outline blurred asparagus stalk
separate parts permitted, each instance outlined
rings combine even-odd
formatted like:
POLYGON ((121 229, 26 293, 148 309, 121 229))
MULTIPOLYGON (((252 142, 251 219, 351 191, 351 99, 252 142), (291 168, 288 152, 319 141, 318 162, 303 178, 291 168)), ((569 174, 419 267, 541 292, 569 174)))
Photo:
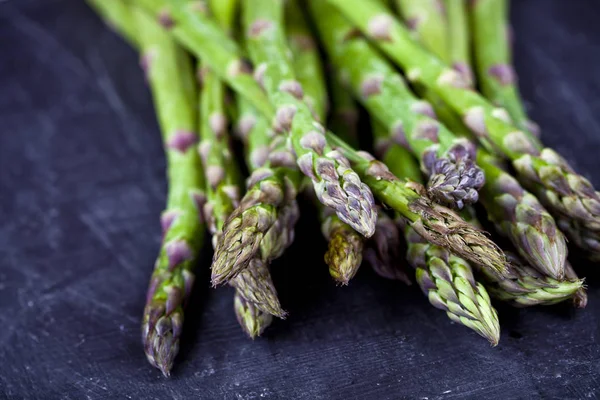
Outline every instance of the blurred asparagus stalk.
POLYGON ((475 64, 482 93, 487 98, 494 104, 505 109, 508 113, 512 122, 518 127, 539 136, 539 127, 527 117, 523 103, 518 90, 516 77, 511 58, 511 49, 508 16, 509 3, 505 0, 481 0, 471 4, 469 8, 470 19, 473 30, 473 39, 475 59, 475 64))

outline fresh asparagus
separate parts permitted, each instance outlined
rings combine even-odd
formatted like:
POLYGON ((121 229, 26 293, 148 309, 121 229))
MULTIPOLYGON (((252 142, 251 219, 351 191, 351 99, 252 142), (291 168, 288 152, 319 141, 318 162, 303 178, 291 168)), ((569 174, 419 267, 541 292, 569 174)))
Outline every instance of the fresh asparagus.
POLYGON ((428 185, 428 193, 438 202, 460 208, 465 204, 474 203, 478 198, 478 189, 484 184, 484 175, 474 162, 475 146, 467 140, 457 137, 436 120, 431 105, 415 97, 405 84, 402 78, 388 62, 382 57, 362 38, 352 34, 354 28, 335 8, 323 1, 312 0, 309 4, 327 51, 332 61, 348 79, 354 93, 371 114, 387 127, 391 141, 409 145, 411 149, 420 159, 423 170, 430 178, 428 185))
POLYGON ((328 140, 335 146, 352 162, 355 169, 372 189, 379 200, 402 216, 411 227, 430 243, 447 249, 473 263, 492 270, 501 275, 506 271, 507 265, 506 257, 496 244, 487 238, 485 233, 467 223, 459 216, 451 210, 432 202, 427 196, 424 187, 416 182, 400 179, 390 172, 387 166, 362 150, 357 152, 336 136, 328 133, 328 140))
MULTIPOLYGON (((313 39, 303 14, 296 0, 288 0, 285 5, 286 33, 292 55, 292 60, 293 71, 304 91, 304 101, 308 104, 315 119, 319 121, 324 121, 327 107, 327 95, 322 66, 316 44, 313 39)), ((331 276, 342 285, 347 285, 350 279, 354 277, 362 261, 363 245, 364 241, 362 237, 335 214, 331 208, 318 204, 322 232, 328 243, 328 249, 324 258, 331 276)))
POLYGON ((508 11, 509 5, 506 0, 483 0, 472 3, 470 7, 470 18, 473 29, 473 39, 475 59, 475 64, 482 93, 487 98, 494 104, 505 109, 516 126, 539 136, 539 128, 527 116, 518 89, 515 71, 512 65, 508 21, 508 11))
MULTIPOLYGON (((407 259, 416 271, 416 280, 432 305, 445 311, 450 319, 472 329, 490 341, 493 346, 497 345, 500 335, 498 317, 485 288, 475 280, 471 266, 463 259, 454 255, 445 249, 427 242, 408 224, 405 228, 405 236, 407 243, 407 259)), ((408 151, 396 145, 390 150, 394 154, 385 158, 391 171, 396 174, 415 181, 421 180, 416 162, 408 151)))
POLYGON ((161 217, 163 232, 163 242, 150 283, 143 317, 142 334, 145 352, 150 363, 161 370, 164 375, 168 377, 178 351, 184 316, 183 307, 190 294, 194 280, 193 270, 203 242, 204 224, 202 217, 202 209, 205 198, 201 164, 195 149, 196 137, 194 133, 197 118, 191 98, 196 89, 191 61, 185 53, 159 25, 145 14, 132 7, 130 11, 136 34, 136 42, 140 47, 142 64, 152 91, 156 111, 163 136, 167 161, 169 189, 167 206, 161 217))
MULTIPOLYGON (((286 313, 280 307, 267 266, 269 262, 279 257, 292 242, 294 237, 294 228, 299 215, 298 206, 294 195, 282 201, 278 208, 273 211, 276 219, 261 240, 258 249, 246 268, 233 278, 232 285, 241 290, 246 285, 256 282, 257 288, 261 283, 271 288, 274 295, 266 298, 261 301, 259 295, 265 291, 254 291, 256 294, 242 295, 246 300, 254 302, 255 308, 281 318, 285 317, 286 313)), ((253 174, 257 171, 272 171, 270 166, 276 158, 281 145, 281 137, 274 136, 266 120, 257 114, 255 109, 242 99, 238 99, 239 112, 240 116, 238 131, 245 142, 245 151, 249 169, 253 174)), ((295 193, 298 189, 299 177, 296 171, 294 183, 288 179, 289 189, 295 193)))
POLYGON ((560 155, 550 148, 542 148, 534 136, 523 130, 519 130, 512 124, 507 112, 501 108, 497 108, 476 92, 470 89, 468 83, 455 71, 447 66, 412 40, 409 33, 393 16, 386 8, 374 0, 326 0, 336 7, 393 60, 405 69, 410 80, 421 83, 437 94, 462 117, 467 126, 477 135, 479 141, 490 151, 509 159, 517 172, 519 180, 534 193, 559 222, 562 220, 571 222, 573 229, 577 229, 579 236, 594 239, 600 237, 600 195, 586 178, 576 173, 560 155))
MULTIPOLYGON (((239 173, 231 155, 224 100, 225 88, 216 75, 208 68, 202 68, 201 73, 203 87, 201 98, 201 134, 200 153, 206 175, 207 187, 206 186, 207 201, 203 210, 212 234, 213 248, 217 246, 225 222, 239 203, 239 188, 237 184, 239 173)), ((267 266, 263 258, 258 257, 251 260, 247 268, 234 277, 230 282, 239 295, 259 309, 282 318, 285 314, 281 307, 267 266)), ((211 0, 209 10, 225 31, 231 31, 233 19, 238 0, 211 0)), ((273 252, 280 251, 270 246, 273 252)), ((268 242, 263 239, 262 247, 268 242)), ((266 237, 272 237, 268 231, 266 237)))
MULTIPOLYGON (((552 305, 573 298, 577 307, 584 308, 587 297, 583 288, 583 281, 575 277, 559 281, 540 273, 529 266, 513 253, 506 252, 511 264, 509 277, 501 280, 495 275, 486 271, 482 271, 486 287, 492 297, 519 307, 526 307, 540 305, 552 305)), ((568 263, 566 269, 573 269, 568 263)))
MULTIPOLYGON (((448 28, 449 62, 442 58, 442 61, 449 63, 458 73, 462 75, 464 81, 473 84, 474 76, 471 67, 471 44, 467 11, 467 0, 443 0, 447 14, 448 28)), ((440 57, 440 53, 435 53, 440 57)))
MULTIPOLYGON (((448 17, 446 9, 446 5, 443 0, 395 0, 396 7, 406 23, 414 38, 422 43, 445 62, 450 63, 448 27, 448 17)), ((451 2, 461 2, 452 0, 451 2)))
POLYGON ((275 124, 278 129, 290 132, 291 143, 297 156, 297 163, 301 171, 312 180, 316 195, 323 204, 335 209, 339 218, 367 237, 371 236, 375 228, 376 213, 374 209, 373 196, 368 186, 361 182, 357 174, 349 167, 349 163, 338 153, 332 151, 324 136, 325 129, 312 115, 309 108, 304 101, 303 87, 296 79, 291 63, 283 29, 283 0, 243 0, 243 18, 247 44, 250 56, 256 66, 255 78, 265 90, 270 100, 277 108, 275 124))
POLYGON ((284 10, 285 30, 288 46, 292 55, 291 61, 294 74, 297 80, 303 88, 304 95, 303 99, 310 109, 314 118, 323 124, 328 108, 328 99, 323 68, 318 50, 317 44, 313 38, 305 16, 300 6, 298 0, 286 0, 284 10))
POLYGON ((538 201, 536 197, 522 188, 518 181, 496 164, 496 159, 488 153, 480 149, 477 155, 478 164, 482 167, 486 175, 486 183, 483 188, 481 199, 489 217, 496 226, 497 230, 508 238, 517 250, 520 256, 531 266, 543 274, 560 281, 564 278, 567 253, 566 241, 563 235, 558 229, 553 218, 538 201))

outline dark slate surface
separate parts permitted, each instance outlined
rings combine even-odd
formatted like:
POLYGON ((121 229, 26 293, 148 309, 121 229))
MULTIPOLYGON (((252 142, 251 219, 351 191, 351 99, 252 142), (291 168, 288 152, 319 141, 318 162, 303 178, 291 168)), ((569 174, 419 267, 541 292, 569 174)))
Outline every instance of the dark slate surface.
MULTIPOLYGON (((599 397, 600 369, 600 274, 590 272, 599 267, 576 261, 580 273, 588 275, 590 306, 577 313, 565 306, 546 309, 515 310, 500 306, 502 342, 494 349, 475 334, 448 321, 444 313, 431 308, 418 289, 383 281, 365 268, 347 289, 334 287, 321 260, 322 246, 314 223, 303 223, 299 230, 303 245, 314 239, 308 250, 297 245, 275 267, 276 282, 290 319, 276 322, 265 337, 252 343, 244 337, 233 316, 231 289, 209 290, 205 271, 189 309, 183 348, 172 379, 166 380, 146 363, 140 344, 139 321, 147 282, 159 243, 158 216, 164 201, 163 155, 149 96, 137 66, 137 56, 78 0, 9 0, 0 2, 0 321, 0 397, 11 399, 336 399, 513 399, 517 398, 586 399, 599 397)), ((600 7, 595 0, 530 0, 514 2, 517 65, 525 97, 549 144, 556 147, 599 187, 600 111, 600 7)))

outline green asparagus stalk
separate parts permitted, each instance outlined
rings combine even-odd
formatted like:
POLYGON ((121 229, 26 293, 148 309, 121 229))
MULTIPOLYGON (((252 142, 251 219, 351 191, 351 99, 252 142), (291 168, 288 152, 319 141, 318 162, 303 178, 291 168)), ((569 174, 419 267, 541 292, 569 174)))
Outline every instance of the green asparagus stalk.
POLYGON ((85 0, 88 4, 103 20, 107 26, 108 26, 121 36, 131 45, 136 48, 139 46, 138 37, 129 7, 121 0, 85 0))
MULTIPOLYGON (((428 198, 422 185, 416 182, 400 179, 390 172, 387 166, 369 154, 361 151, 357 152, 336 136, 328 133, 328 140, 353 163, 354 168, 371 188, 380 201, 401 215, 412 228, 430 243, 447 249, 451 252, 475 264, 494 271, 501 275, 505 272, 507 265, 506 258, 498 246, 486 237, 485 233, 467 223, 459 216, 451 210, 433 202, 428 198)), ((398 151, 402 149, 398 146, 391 146, 398 151)))
POLYGON ((270 100, 277 108, 275 124, 278 129, 289 132, 292 145, 297 156, 297 163, 301 171, 312 180, 318 198, 325 205, 334 208, 340 219, 365 236, 370 237, 374 232, 376 216, 371 192, 340 154, 332 151, 324 136, 325 129, 312 115, 309 108, 304 101, 304 94, 302 86, 296 79, 290 59, 283 30, 283 0, 243 0, 243 20, 249 54, 256 66, 255 77, 259 83, 265 90, 270 100))
POLYGON ((323 68, 317 46, 312 36, 304 14, 301 9, 298 0, 286 0, 284 10, 285 30, 288 46, 292 54, 292 65, 294 74, 297 80, 302 86, 304 93, 303 99, 310 109, 314 118, 323 124, 328 107, 327 103, 328 99, 323 68))
POLYGON ((558 229, 553 218, 539 202, 535 196, 524 190, 515 178, 496 165, 496 159, 484 151, 479 149, 477 159, 478 163, 486 173, 486 183, 483 188, 481 199, 490 219, 496 226, 497 230, 509 239, 517 250, 520 256, 531 266, 543 274, 560 281, 564 278, 567 249, 565 238, 558 229))
POLYGON ((473 28, 473 38, 475 54, 475 63, 482 92, 494 105, 506 109, 516 127, 539 135, 539 129, 535 123, 528 119, 518 90, 516 76, 512 65, 509 38, 508 11, 509 5, 506 0, 483 0, 472 3, 470 7, 470 17, 473 28))
POLYGON ((395 0, 396 6, 403 18, 412 34, 412 37, 419 41, 432 52, 436 54, 446 63, 450 63, 448 28, 448 18, 445 3, 441 0, 395 0))
POLYGON ((443 61, 449 63, 458 73, 462 75, 464 81, 473 83, 474 79, 473 73, 471 67, 471 45, 469 28, 467 10, 467 2, 464 0, 444 0, 445 8, 447 12, 448 26, 448 30, 449 60, 442 58, 439 53, 436 53, 443 61))
MULTIPOLYGON (((500 335, 498 317, 485 288, 475 280, 471 266, 463 259, 454 255, 445 249, 427 242, 408 224, 405 228, 405 236, 407 243, 407 259, 416 271, 416 279, 419 285, 433 306, 445 311, 450 319, 472 329, 490 341, 493 346, 497 345, 500 335)), ((416 162, 408 151, 398 146, 393 146, 393 155, 385 158, 392 172, 418 182, 420 176, 416 162)))
MULTIPOLYGON (((322 66, 316 44, 313 39, 303 14, 296 0, 288 0, 285 5, 286 34, 291 52, 293 56, 292 61, 293 71, 304 91, 304 100, 310 107, 313 117, 318 121, 324 121, 327 107, 327 95, 322 66)), ((331 208, 318 204, 322 232, 328 243, 328 249, 324 258, 329 268, 330 275, 340 284, 345 285, 353 278, 361 265, 364 239, 354 229, 340 219, 331 208)))
POLYGON ((540 273, 529 266, 513 253, 506 252, 511 264, 510 270, 511 275, 507 278, 501 279, 487 271, 482 271, 486 287, 492 297, 509 303, 517 307, 526 307, 540 305, 550 305, 573 299, 578 307, 583 308, 587 299, 583 286, 583 281, 576 278, 559 281, 540 273))
MULTIPOLYGON (((281 308, 276 296, 264 299, 257 297, 255 293, 259 294, 263 291, 252 290, 246 295, 244 284, 249 283, 258 288, 261 283, 269 285, 269 289, 276 291, 265 263, 276 258, 293 242, 294 227, 298 217, 297 203, 294 198, 277 210, 277 219, 261 240, 258 254, 249 262, 248 267, 242 270, 231 282, 237 288, 234 300, 234 309, 239 323, 251 339, 261 335, 264 330, 271 324, 273 315, 283 318, 287 314, 281 308), (255 284, 252 279, 258 272, 258 278, 255 284)), ((240 98, 237 103, 239 110, 238 132, 245 145, 245 154, 249 171, 266 170, 269 163, 270 147, 274 135, 266 119, 262 118, 248 102, 240 98)))
MULTIPOLYGON (((224 100, 225 88, 216 75, 208 68, 203 68, 201 73, 203 86, 201 101, 201 134, 200 153, 206 175, 207 185, 207 202, 204 208, 204 214, 209 223, 209 227, 213 236, 213 246, 216 247, 224 225, 227 219, 239 203, 239 189, 237 185, 238 171, 235 163, 231 157, 224 100)), ((286 315, 281 307, 267 266, 261 258, 255 258, 249 263, 248 267, 235 276, 230 282, 240 296, 253 303, 256 308, 280 317, 286 315)), ((211 0, 210 9, 215 18, 226 31, 230 31, 237 4, 237 0, 211 0)), ((274 236, 267 233, 266 237, 274 236)))
POLYGON ((560 155, 550 148, 542 148, 536 138, 525 130, 519 130, 513 125, 507 112, 501 108, 497 108, 476 92, 471 89, 458 73, 445 65, 433 55, 424 50, 412 40, 409 33, 390 13, 387 9, 374 0, 326 0, 334 5, 393 60, 405 69, 410 80, 421 83, 436 93, 461 116, 466 124, 488 150, 509 159, 517 172, 519 180, 536 195, 557 220, 573 221, 573 226, 581 237, 592 238, 600 238, 600 195, 586 178, 576 173, 560 155))
POLYGON ((309 4, 328 53, 333 63, 349 78, 349 82, 357 98, 387 129, 389 137, 387 141, 407 145, 419 157, 424 172, 429 176, 428 191, 431 197, 441 203, 458 208, 478 200, 478 189, 484 184, 484 175, 475 163, 475 146, 467 140, 458 138, 436 119, 430 104, 415 97, 395 69, 362 38, 352 34, 354 28, 337 10, 325 1, 312 0, 309 4))
POLYGON ((208 224, 209 230, 212 235, 213 247, 217 245, 223 226, 229 216, 239 203, 239 188, 237 183, 239 176, 236 165, 232 158, 229 146, 228 124, 224 110, 224 88, 217 76, 209 68, 201 68, 200 73, 202 80, 202 89, 200 99, 201 108, 200 117, 200 137, 199 152, 205 175, 207 201, 204 206, 204 214, 208 224))
MULTIPOLYGON (((510 264, 506 276, 502 278, 488 270, 480 270, 484 284, 493 298, 508 302, 517 307, 525 307, 539 305, 549 305, 572 299, 575 306, 579 308, 584 308, 587 301, 587 295, 583 286, 583 280, 579 279, 568 261, 565 262, 565 279, 560 281, 553 278, 536 270, 523 261, 513 250, 505 251, 510 264)), ((474 208, 468 206, 461 214, 465 220, 474 226, 481 228, 481 224, 477 218, 474 208)))
MULTIPOLYGON (((466 32, 458 32, 455 26, 457 8, 463 8, 463 0, 447 2, 439 1, 395 0, 410 3, 410 7, 418 8, 423 19, 436 21, 438 28, 420 29, 416 39, 421 43, 431 52, 445 62, 452 65, 457 72, 463 75, 470 85, 472 84, 472 75, 469 67, 465 68, 464 62, 454 63, 452 58, 459 56, 461 60, 466 60, 468 55, 457 54, 460 49, 465 47, 462 42, 467 39, 466 32), (444 31, 444 36, 442 40, 437 31, 444 31), (464 33, 465 37, 454 37, 460 33, 464 33)), ((457 114, 436 94, 418 82, 412 82, 413 88, 419 96, 430 103, 438 119, 454 133, 458 134, 467 129, 457 114)), ((404 21, 412 32, 414 21, 404 12, 404 21)), ((398 7, 402 10, 402 5, 398 7)))
MULTIPOLYGON (((167 206, 161 217, 163 232, 163 243, 151 278, 143 316, 142 335, 146 355, 151 364, 159 369, 168 377, 178 351, 184 316, 183 307, 190 294, 194 280, 194 267, 203 242, 204 224, 201 212, 205 198, 201 164, 195 149, 196 137, 194 133, 197 118, 191 98, 195 90, 194 74, 190 59, 162 29, 159 25, 145 14, 132 7, 130 11, 136 34, 136 43, 140 45, 141 61, 151 88, 159 123, 163 136, 166 154, 169 188, 167 206)), ((117 25, 121 21, 112 21, 117 25)))

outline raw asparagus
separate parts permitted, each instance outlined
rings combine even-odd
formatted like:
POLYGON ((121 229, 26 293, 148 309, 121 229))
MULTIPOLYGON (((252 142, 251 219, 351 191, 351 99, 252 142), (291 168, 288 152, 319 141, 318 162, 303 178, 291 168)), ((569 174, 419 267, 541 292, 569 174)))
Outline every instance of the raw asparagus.
POLYGON ((543 274, 560 281, 564 278, 567 249, 565 238, 556 225, 552 217, 539 202, 536 197, 522 188, 518 181, 496 164, 496 159, 480 148, 477 155, 478 164, 482 167, 486 175, 486 183, 481 192, 481 199, 490 219, 496 226, 497 230, 508 238, 517 250, 520 256, 531 266, 543 274))
POLYGON ((396 7, 404 20, 413 37, 441 58, 445 63, 450 63, 448 27, 448 21, 446 7, 443 0, 395 0, 396 7))
POLYGON ((482 93, 487 98, 494 104, 505 109, 516 126, 538 135, 540 129, 527 116, 518 90, 516 76, 511 59, 508 16, 509 3, 505 0, 481 0, 470 4, 470 18, 473 29, 473 37, 475 60, 475 64, 482 93))
MULTIPOLYGON (((313 39, 302 12, 296 0, 288 0, 285 5, 286 34, 292 55, 292 60, 293 71, 304 91, 304 100, 310 107, 313 117, 319 121, 324 121, 327 107, 327 96, 322 67, 316 44, 313 39)), ((353 278, 361 264, 364 240, 361 236, 335 214, 332 209, 318 204, 322 232, 328 243, 328 249, 324 258, 329 268, 330 275, 340 284, 345 285, 353 278)))
POLYGON ((430 104, 415 97, 395 69, 362 38, 352 34, 354 27, 335 8, 323 1, 311 0, 309 4, 327 51, 333 63, 348 80, 357 98, 387 129, 390 141, 410 146, 411 150, 420 158, 423 170, 429 177, 428 192, 435 200, 444 204, 460 208, 465 204, 476 202, 478 198, 478 190, 484 183, 484 174, 475 164, 475 146, 467 140, 458 138, 444 126, 437 121, 430 104))
POLYGON ((312 180, 318 198, 325 205, 333 208, 341 219, 366 237, 370 237, 374 232, 376 216, 371 190, 359 178, 341 154, 332 151, 324 136, 325 128, 315 120, 305 102, 302 85, 297 81, 290 60, 289 48, 286 44, 283 29, 283 0, 242 0, 245 36, 250 56, 256 65, 255 78, 265 90, 272 104, 277 107, 275 123, 277 129, 289 131, 292 145, 297 157, 297 162, 301 171, 312 180))
MULTIPOLYGON (((407 259, 416 271, 416 280, 432 305, 445 311, 449 318, 472 329, 482 336, 489 340, 492 345, 497 345, 500 334, 497 314, 491 303, 488 293, 483 286, 475 280, 471 266, 463 259, 454 255, 445 249, 427 242, 408 224, 405 228, 405 236, 407 243, 407 259)), ((416 162, 408 151, 398 146, 393 146, 394 156, 389 156, 385 158, 392 172, 415 181, 421 180, 416 162)))
POLYGON ((156 111, 163 136, 167 161, 169 189, 167 207, 160 218, 163 229, 163 244, 150 283, 143 319, 142 334, 145 352, 150 363, 161 370, 165 376, 169 375, 178 350, 183 321, 183 307, 190 294, 194 280, 193 270, 203 241, 204 224, 202 220, 202 209, 204 201, 202 169, 195 147, 197 137, 194 132, 197 119, 190 93, 195 92, 195 81, 191 61, 185 53, 159 25, 145 14, 132 7, 131 11, 142 56, 142 64, 152 91, 156 111))
MULTIPOLYGON (((449 63, 458 73, 462 75, 464 81, 473 84, 474 77, 471 66, 471 40, 469 29, 467 10, 467 0, 443 0, 447 14, 448 28, 448 40, 449 60, 447 61, 442 57, 442 61, 449 63)), ((440 57, 440 53, 435 53, 440 57)))
MULTIPOLYGON (((502 301, 508 302, 517 307, 526 307, 540 305, 552 305, 566 300, 573 299, 577 307, 584 308, 587 300, 583 286, 583 281, 578 279, 576 275, 565 280, 559 281, 540 273, 529 266, 513 253, 506 252, 511 264, 508 278, 500 279, 494 274, 482 269, 485 285, 492 297, 502 301)), ((567 269, 573 269, 567 264, 567 269)))
POLYGON ((374 0, 325 0, 335 6, 394 61, 404 68, 410 80, 421 83, 436 93, 463 118, 466 124, 477 136, 480 142, 490 151, 509 159, 517 172, 519 180, 536 195, 557 220, 574 221, 573 227, 578 230, 579 235, 588 238, 596 238, 600 236, 600 195, 586 178, 576 173, 560 155, 550 148, 542 148, 534 136, 524 130, 519 130, 512 124, 507 112, 501 108, 497 108, 476 92, 470 89, 458 73, 445 65, 433 55, 423 49, 411 39, 409 32, 396 20, 386 8, 374 0))
MULTIPOLYGON (((200 153, 206 175, 207 187, 207 201, 204 208, 204 214, 209 223, 209 228, 213 236, 213 248, 217 245, 225 222, 239 202, 238 173, 236 165, 231 156, 224 100, 225 88, 216 75, 208 68, 202 68, 201 73, 203 87, 201 99, 201 134, 200 153)), ((282 317, 286 314, 281 307, 267 266, 261 257, 252 259, 247 267, 230 281, 237 293, 260 310, 282 317)), ((231 31, 233 19, 238 0, 211 0, 209 10, 225 31, 231 31)), ((271 246, 272 251, 280 251, 271 246)), ((262 246, 268 242, 263 239, 262 246)), ((274 236, 267 233, 266 237, 274 236)), ((276 222, 271 229, 277 225, 276 222)))

